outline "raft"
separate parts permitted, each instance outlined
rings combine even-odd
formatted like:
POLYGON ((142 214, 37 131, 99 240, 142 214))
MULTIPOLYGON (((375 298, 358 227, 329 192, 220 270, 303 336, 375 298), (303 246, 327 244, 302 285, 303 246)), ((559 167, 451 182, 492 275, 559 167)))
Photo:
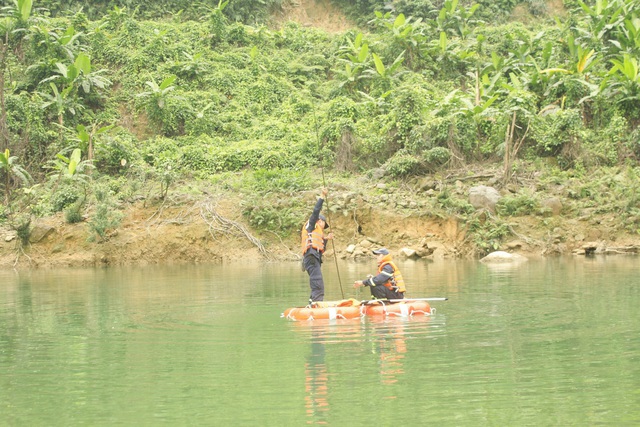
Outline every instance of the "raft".
POLYGON ((398 302, 370 301, 366 301, 360 302, 351 298, 350 300, 317 302, 315 306, 297 307, 287 309, 281 316, 293 321, 303 321, 319 319, 326 319, 330 320, 343 319, 354 319, 366 316, 376 317, 377 316, 390 316, 400 317, 425 316, 433 314, 434 311, 430 306, 428 302, 423 300, 410 300, 398 302))
POLYGON ((433 310, 432 309, 427 301, 413 300, 409 300, 405 302, 387 303, 380 301, 373 302, 364 306, 365 315, 370 316, 388 316, 407 317, 419 315, 431 315, 433 310))

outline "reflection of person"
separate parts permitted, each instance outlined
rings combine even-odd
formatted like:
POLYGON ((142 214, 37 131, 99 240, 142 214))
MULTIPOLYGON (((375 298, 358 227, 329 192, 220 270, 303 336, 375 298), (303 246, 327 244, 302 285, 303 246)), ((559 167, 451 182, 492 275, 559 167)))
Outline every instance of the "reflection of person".
POLYGON ((325 345, 323 341, 324 338, 314 330, 312 333, 311 352, 306 361, 305 366, 305 405, 307 417, 311 418, 308 424, 313 420, 313 424, 327 424, 327 416, 329 411, 328 392, 328 380, 329 376, 325 359, 325 345))
POLYGON ((406 289, 402 275, 398 268, 393 261, 390 253, 385 247, 372 251, 377 256, 378 268, 378 272, 376 276, 370 276, 364 280, 359 280, 354 282, 354 287, 369 286, 373 298, 380 299, 403 299, 406 289))
POLYGON ((379 368, 380 370, 380 377, 383 384, 390 385, 399 382, 399 376, 405 373, 403 363, 407 350, 407 346, 405 340, 404 322, 399 322, 388 329, 386 328, 380 331, 381 335, 378 340, 378 349, 380 360, 379 368))
POLYGON ((311 292, 309 300, 309 305, 317 301, 323 301, 324 297, 324 283, 321 268, 323 254, 328 240, 333 238, 333 233, 324 234, 324 229, 329 227, 325 217, 320 212, 327 195, 327 188, 322 189, 322 195, 318 200, 308 221, 303 227, 301 231, 301 244, 303 256, 303 268, 309 275, 309 280, 311 292))

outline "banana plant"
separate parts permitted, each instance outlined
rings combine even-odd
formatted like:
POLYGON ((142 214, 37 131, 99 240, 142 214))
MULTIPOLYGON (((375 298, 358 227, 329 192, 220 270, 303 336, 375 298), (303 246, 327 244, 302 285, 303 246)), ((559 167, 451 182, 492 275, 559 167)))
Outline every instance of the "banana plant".
MULTIPOLYGON (((184 61, 177 61, 176 66, 183 75, 189 78, 194 78, 204 73, 208 69, 208 64, 204 61, 202 52, 198 52, 193 55, 188 52, 182 52, 185 59, 184 61)), ((256 52, 257 54, 257 49, 254 45, 256 52)), ((253 48, 252 53, 253 55, 253 48)))
MULTIPOLYGON (((80 37, 84 34, 81 32, 76 32, 75 28, 72 24, 64 29, 54 27, 49 27, 53 24, 49 21, 41 21, 31 27, 29 36, 38 47, 42 54, 42 58, 57 57, 66 57, 67 60, 73 61, 77 52, 81 49, 80 42, 80 37)), ((31 67, 43 67, 49 64, 41 62, 31 67)))
POLYGON ((16 7, 17 16, 20 21, 25 22, 29 19, 31 14, 32 8, 32 0, 13 0, 16 7))
POLYGON ((453 49, 451 44, 445 31, 440 31, 438 40, 434 40, 429 43, 429 50, 431 55, 441 61, 444 59, 453 55, 453 49))
POLYGON ((390 79, 400 74, 398 70, 399 70, 404 60, 404 56, 405 52, 403 51, 394 61, 390 66, 386 67, 383 62, 381 58, 375 53, 372 54, 374 62, 375 67, 375 71, 370 69, 365 71, 371 74, 376 74, 380 77, 384 79, 390 79))
POLYGON ((568 37, 567 43, 570 53, 573 57, 573 61, 566 68, 558 67, 552 67, 539 71, 539 75, 551 75, 554 82, 550 84, 544 95, 548 94, 552 89, 556 89, 573 83, 577 83, 583 86, 588 93, 576 101, 581 104, 599 94, 598 85, 593 82, 590 70, 596 66, 600 61, 594 49, 588 50, 575 43, 572 37, 568 37))
POLYGON ((7 81, 7 76, 10 80, 12 74, 9 68, 11 63, 8 59, 8 53, 13 50, 19 50, 18 46, 12 42, 10 36, 24 32, 30 19, 32 10, 32 0, 13 0, 13 6, 4 7, 0 9, 0 136, 2 139, 0 147, 7 148, 9 138, 7 120, 7 110, 5 102, 5 88, 7 81))
POLYGON ((81 150, 77 148, 72 151, 71 157, 67 157, 61 153, 56 154, 56 159, 49 162, 50 164, 49 169, 54 170, 54 176, 56 176, 60 179, 72 181, 77 181, 85 184, 88 176, 87 171, 94 166, 90 161, 81 159, 81 150))
POLYGON ((626 17, 624 22, 620 30, 620 36, 615 39, 617 40, 611 40, 611 43, 618 48, 620 52, 640 56, 640 12, 635 13, 626 17))
POLYGON ((31 16, 32 12, 33 4, 32 0, 13 0, 13 4, 2 8, 2 15, 7 19, 13 21, 15 27, 24 27, 29 20, 31 16))
POLYGON ((462 48, 459 39, 457 38, 450 40, 446 32, 441 31, 437 40, 432 40, 428 46, 428 54, 441 64, 439 68, 440 72, 449 72, 444 70, 465 68, 470 64, 470 59, 475 56, 475 52, 462 48))
POLYGON ((438 32, 444 32, 459 36, 462 39, 466 39, 472 32, 471 26, 477 22, 473 17, 480 4, 474 4, 467 8, 458 9, 458 0, 446 0, 440 10, 436 19, 429 22, 438 32))
POLYGON ((364 40, 363 32, 359 32, 352 41, 349 37, 346 40, 347 45, 342 45, 338 50, 338 57, 342 60, 347 60, 353 64, 366 64, 369 59, 369 47, 368 42, 364 40))
POLYGON ((69 84, 81 88, 85 94, 89 94, 93 87, 100 89, 104 89, 111 85, 111 81, 101 75, 108 70, 105 69, 94 71, 92 69, 90 57, 81 51, 76 57, 72 64, 68 65, 60 62, 56 63, 57 71, 59 73, 43 80, 39 83, 44 83, 62 79, 65 84, 69 84))
POLYGON ((92 161, 94 157, 94 148, 96 137, 101 134, 105 133, 112 129, 115 125, 111 125, 100 127, 98 127, 97 123, 94 123, 89 130, 83 125, 78 125, 76 128, 76 133, 73 138, 78 144, 82 152, 86 152, 88 161, 92 161))
POLYGON ((616 97, 618 103, 623 103, 631 101, 636 102, 640 101, 640 67, 638 63, 638 59, 628 54, 625 54, 620 58, 609 61, 614 65, 607 75, 613 82, 605 89, 610 93, 616 97))
POLYGON ((80 110, 84 108, 83 104, 78 103, 73 93, 73 86, 70 85, 59 91, 56 85, 52 82, 49 83, 52 91, 52 94, 41 92, 37 93, 44 99, 41 108, 46 109, 53 108, 58 120, 59 130, 59 138, 62 139, 62 131, 64 128, 64 115, 68 112, 75 116, 76 110, 80 110))
POLYGON ((17 156, 10 156, 10 151, 7 147, 4 152, 0 152, 0 172, 4 177, 5 196, 4 199, 5 206, 9 206, 11 191, 11 181, 12 177, 16 177, 25 184, 27 184, 33 180, 27 171, 23 167, 17 163, 17 156))
POLYGON ((361 82, 366 79, 366 75, 363 74, 364 70, 365 70, 363 65, 353 65, 348 62, 344 64, 344 69, 333 69, 334 73, 339 76, 339 80, 338 87, 345 90, 350 93, 354 92, 361 88, 361 82))
POLYGON ((399 71, 404 59, 404 50, 394 61, 389 67, 385 66, 381 58, 377 54, 373 53, 372 56, 374 61, 375 69, 368 69, 364 71, 365 75, 370 76, 373 81, 378 81, 380 85, 379 87, 386 91, 391 89, 393 79, 396 79, 405 72, 399 71))
POLYGON ((406 63, 409 68, 411 68, 416 58, 420 53, 425 42, 425 36, 422 31, 421 18, 416 19, 412 22, 413 17, 406 18, 402 12, 393 20, 390 11, 383 15, 380 11, 376 11, 376 22, 379 22, 390 34, 394 44, 405 51, 407 60, 406 63))
POLYGON ((362 82, 368 77, 363 73, 370 62, 369 48, 368 44, 364 39, 363 35, 360 31, 351 41, 350 37, 346 39, 347 44, 340 47, 338 54, 339 56, 338 62, 344 65, 343 67, 333 69, 333 71, 339 78, 339 88, 344 89, 351 93, 356 91, 362 89, 362 82))
POLYGON ((548 88, 552 83, 551 78, 551 74, 543 71, 552 68, 553 46, 551 42, 547 42, 543 46, 542 50, 538 56, 530 56, 530 63, 534 66, 528 72, 530 77, 529 86, 529 90, 530 90, 540 96, 547 92, 548 88))
MULTIPOLYGON (((576 32, 577 36, 576 40, 579 44, 602 51, 606 56, 614 45, 609 42, 617 39, 617 35, 624 24, 625 18, 630 10, 629 8, 631 3, 629 0, 597 0, 594 2, 587 2, 578 0, 578 4, 586 16, 584 19, 571 29, 576 32)), ((636 4, 637 0, 633 0, 636 4)))
POLYGON ((159 109, 163 109, 167 98, 172 91, 176 88, 173 84, 177 77, 174 75, 165 78, 159 85, 153 80, 144 83, 151 89, 148 91, 146 91, 139 94, 136 96, 143 98, 149 98, 151 103, 155 104, 159 109))

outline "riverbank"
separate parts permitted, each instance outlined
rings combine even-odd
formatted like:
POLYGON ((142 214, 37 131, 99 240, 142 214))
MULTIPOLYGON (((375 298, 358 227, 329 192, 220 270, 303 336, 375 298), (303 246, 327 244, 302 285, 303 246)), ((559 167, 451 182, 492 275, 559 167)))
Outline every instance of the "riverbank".
MULTIPOLYGON (((531 214, 503 217, 488 208, 478 208, 469 215, 451 214, 441 207, 443 191, 450 192, 449 200, 468 201, 471 189, 478 185, 496 185, 502 197, 510 197, 511 191, 507 186, 501 188, 486 174, 474 174, 479 178, 466 180, 453 179, 445 190, 431 179, 422 178, 409 183, 389 183, 382 180, 359 178, 330 185, 327 214, 336 238, 329 248, 328 254, 335 252, 339 258, 354 259, 369 256, 370 249, 376 246, 387 246, 399 257, 406 256, 434 259, 455 258, 478 258, 489 252, 500 250, 531 257, 594 253, 636 254, 640 245, 640 237, 621 228, 617 214, 576 207, 576 202, 550 191, 540 192, 530 198, 540 201, 540 207, 531 214), (504 234, 499 239, 494 236, 499 230, 504 234), (556 203, 547 207, 549 199, 556 203)), ((0 266, 17 268, 163 264, 248 262, 299 259, 298 230, 290 230, 287 236, 251 226, 243 214, 244 195, 236 191, 204 190, 201 197, 175 193, 162 200, 139 200, 119 205, 123 217, 118 227, 109 231, 103 241, 93 239, 87 225, 93 212, 85 212, 85 221, 69 225, 62 214, 32 220, 29 244, 21 245, 15 231, 5 226, 0 229, 0 266)), ((318 192, 308 191, 289 195, 306 207, 300 218, 301 223, 310 212, 318 192)))

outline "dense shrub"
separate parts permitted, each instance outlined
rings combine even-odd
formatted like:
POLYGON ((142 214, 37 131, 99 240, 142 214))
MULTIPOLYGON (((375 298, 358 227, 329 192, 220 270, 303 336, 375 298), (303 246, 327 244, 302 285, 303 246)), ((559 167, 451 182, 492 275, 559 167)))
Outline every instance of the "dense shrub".
POLYGON ((552 156, 561 154, 563 148, 572 148, 568 145, 574 142, 582 126, 581 114, 579 110, 575 109, 563 110, 557 109, 551 111, 547 114, 535 116, 532 122, 531 129, 531 138, 534 142, 536 151, 539 155, 546 156, 552 156))

